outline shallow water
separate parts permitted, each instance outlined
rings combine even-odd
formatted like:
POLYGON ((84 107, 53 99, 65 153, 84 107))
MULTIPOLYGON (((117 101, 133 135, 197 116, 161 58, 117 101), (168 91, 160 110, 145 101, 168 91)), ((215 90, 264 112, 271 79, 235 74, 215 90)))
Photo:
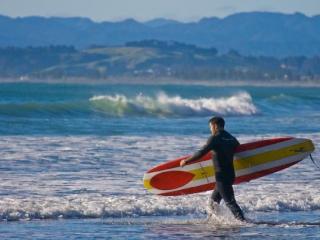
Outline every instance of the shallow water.
POLYGON ((11 84, 0 84, 0 180, 0 234, 7 239, 40 239, 44 238, 75 239, 128 237, 132 239, 151 238, 156 239, 166 237, 171 239, 212 237, 221 238, 260 239, 261 237, 283 239, 294 237, 316 239, 320 237, 319 227, 320 223, 320 171, 307 159, 288 169, 245 184, 235 186, 236 197, 245 214, 254 223, 242 224, 233 219, 225 205, 221 206, 219 213, 208 219, 210 212, 207 205, 210 192, 178 197, 158 197, 146 192, 142 185, 142 174, 152 166, 193 152, 203 144, 208 136, 207 120, 213 113, 225 116, 228 128, 242 143, 264 138, 283 136, 303 137, 312 139, 316 147, 314 158, 319 161, 320 119, 320 88, 282 88, 185 86, 167 85, 158 86, 136 85, 11 84))

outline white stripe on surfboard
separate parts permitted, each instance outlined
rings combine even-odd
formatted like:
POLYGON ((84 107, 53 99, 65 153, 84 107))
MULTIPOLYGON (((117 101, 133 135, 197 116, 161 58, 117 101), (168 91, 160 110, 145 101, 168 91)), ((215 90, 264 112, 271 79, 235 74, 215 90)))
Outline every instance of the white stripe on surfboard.
POLYGON ((302 153, 284 158, 278 160, 274 160, 270 162, 257 165, 247 168, 239 170, 236 171, 236 177, 248 175, 258 172, 271 169, 277 167, 278 167, 302 160, 312 152, 304 152, 306 153, 302 153))
POLYGON ((248 150, 238 153, 235 154, 235 159, 233 160, 238 160, 260 154, 266 152, 280 150, 280 149, 295 145, 300 144, 307 141, 307 139, 297 138, 292 138, 294 139, 287 140, 282 142, 276 143, 262 147, 261 147, 254 149, 248 150))

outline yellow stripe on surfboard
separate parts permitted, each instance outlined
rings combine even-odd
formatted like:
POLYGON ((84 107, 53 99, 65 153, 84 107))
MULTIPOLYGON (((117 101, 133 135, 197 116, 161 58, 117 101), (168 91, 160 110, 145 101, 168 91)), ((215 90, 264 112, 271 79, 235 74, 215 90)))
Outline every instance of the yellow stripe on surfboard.
POLYGON ((189 171, 191 173, 195 175, 193 179, 192 180, 192 181, 196 180, 205 179, 203 178, 208 178, 214 175, 214 167, 212 166, 206 166, 208 167, 204 167, 197 169, 196 169, 189 171))
POLYGON ((148 180, 144 180, 144 187, 149 190, 150 189, 152 189, 153 188, 150 183, 150 182, 149 178, 148 180))
POLYGON ((278 160, 292 156, 297 155, 301 153, 313 151, 314 147, 310 140, 306 141, 295 145, 293 145, 276 150, 273 150, 259 154, 244 158, 240 158, 236 161, 234 162, 234 166, 236 171, 238 170, 247 169, 248 168, 278 160))

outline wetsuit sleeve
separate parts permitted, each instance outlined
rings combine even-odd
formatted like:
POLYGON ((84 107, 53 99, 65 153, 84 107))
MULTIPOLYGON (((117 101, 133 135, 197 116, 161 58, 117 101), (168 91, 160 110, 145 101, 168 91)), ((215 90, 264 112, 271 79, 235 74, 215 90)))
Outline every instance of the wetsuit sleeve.
POLYGON ((239 141, 235 138, 234 137, 235 141, 235 145, 234 149, 235 149, 240 145, 239 141))
POLYGON ((191 157, 186 160, 187 164, 188 163, 195 161, 199 159, 205 155, 210 151, 213 150, 214 147, 216 143, 216 138, 213 136, 211 136, 208 140, 206 144, 191 157))

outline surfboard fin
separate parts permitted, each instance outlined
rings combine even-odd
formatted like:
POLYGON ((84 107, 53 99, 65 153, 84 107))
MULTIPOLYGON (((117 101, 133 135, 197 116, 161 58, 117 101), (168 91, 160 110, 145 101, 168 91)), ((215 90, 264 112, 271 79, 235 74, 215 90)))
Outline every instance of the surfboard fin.
POLYGON ((317 164, 316 163, 311 154, 309 155, 311 160, 316 167, 320 169, 319 165, 317 164))

